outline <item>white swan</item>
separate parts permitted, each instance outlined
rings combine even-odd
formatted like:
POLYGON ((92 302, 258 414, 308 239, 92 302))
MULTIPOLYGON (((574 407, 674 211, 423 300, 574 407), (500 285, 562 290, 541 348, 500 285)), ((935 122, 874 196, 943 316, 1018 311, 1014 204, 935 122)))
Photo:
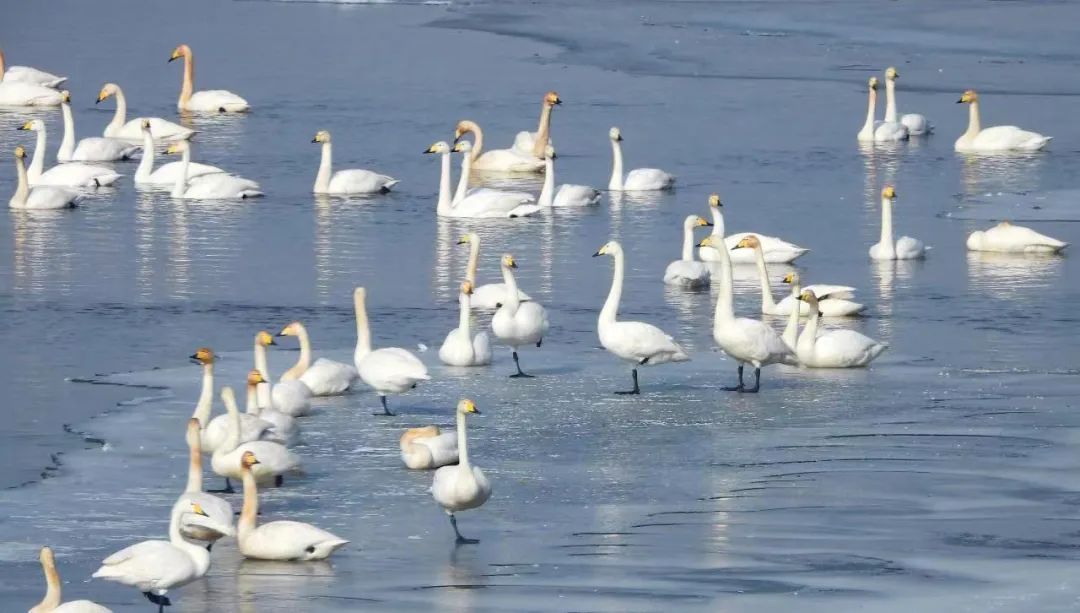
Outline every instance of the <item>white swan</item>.
POLYGON ((186 541, 180 531, 180 526, 186 515, 198 516, 213 527, 214 523, 199 505, 193 504, 184 509, 175 509, 171 516, 168 541, 150 540, 139 542, 107 557, 100 568, 91 576, 135 587, 163 613, 165 606, 170 606, 172 602, 165 595, 169 590, 183 586, 204 576, 210 567, 210 553, 202 546, 186 541))
POLYGON ((172 198, 201 200, 208 199, 244 199, 264 196, 257 182, 225 173, 207 173, 194 177, 190 176, 191 158, 191 146, 186 140, 172 143, 165 152, 171 154, 181 153, 182 157, 180 171, 177 175, 171 194, 172 198))
MULTIPOLYGON (((471 307, 483 310, 496 310, 506 299, 507 287, 505 283, 491 283, 477 286, 476 277, 480 248, 480 237, 475 233, 470 232, 463 235, 457 245, 469 244, 470 252, 466 270, 466 280, 472 284, 471 307)), ((518 299, 524 302, 532 299, 525 293, 518 290, 518 299)))
POLYGON ((11 66, 5 70, 4 56, 0 50, 0 106, 31 106, 50 107, 59 105, 61 101, 61 94, 52 88, 58 86, 65 81, 67 77, 58 77, 33 68, 22 66, 11 66))
POLYGON ((208 90, 193 92, 194 86, 194 61, 192 52, 189 46, 185 44, 181 44, 173 50, 169 60, 171 62, 182 57, 184 58, 184 68, 182 85, 177 105, 180 111, 221 113, 247 112, 250 108, 248 102, 241 97, 226 90, 208 90))
POLYGON ((496 338, 512 348, 512 354, 517 372, 510 377, 532 377, 523 372, 519 363, 518 350, 520 346, 534 344, 540 348, 544 336, 550 327, 546 310, 535 301, 521 302, 518 297, 517 284, 512 270, 518 267, 512 255, 506 254, 501 258, 501 269, 507 290, 506 300, 493 315, 491 326, 496 338))
POLYGON ((738 362, 738 384, 726 390, 742 392, 757 392, 760 388, 760 370, 762 366, 777 363, 795 363, 795 353, 772 328, 758 320, 734 317, 733 304, 733 274, 732 267, 724 241, 712 235, 702 240, 699 246, 712 247, 720 254, 720 289, 714 313, 713 338, 722 351, 738 362), (755 369, 755 383, 753 388, 746 388, 743 379, 744 364, 752 364, 755 369))
POLYGON ((64 127, 63 136, 57 154, 57 160, 61 162, 80 161, 113 161, 130 159, 135 153, 139 151, 140 147, 119 139, 100 137, 89 137, 76 141, 73 116, 70 104, 70 93, 64 90, 61 94, 61 107, 64 127))
POLYGON ((554 161, 557 157, 554 149, 549 145, 546 150, 545 165, 545 178, 537 203, 540 207, 579 207, 597 204, 601 198, 601 191, 585 185, 561 184, 556 192, 555 187, 555 178, 554 161))
POLYGON ((504 149, 487 151, 483 150, 484 139, 482 130, 478 124, 470 120, 463 120, 458 122, 455 131, 455 144, 459 144, 460 139, 467 133, 473 133, 474 141, 467 153, 475 170, 483 172, 516 173, 535 173, 542 172, 544 168, 544 160, 530 153, 523 153, 515 149, 504 149))
POLYGON ((280 443, 262 440, 241 443, 238 434, 241 414, 238 409, 233 390, 225 386, 220 393, 229 415, 233 420, 228 432, 229 436, 221 446, 217 448, 211 457, 211 465, 215 473, 225 478, 224 492, 233 493, 230 478, 240 479, 242 475, 240 460, 245 452, 255 453, 261 459, 258 468, 254 469, 256 479, 264 483, 272 483, 281 486, 284 473, 299 471, 300 461, 296 455, 280 443))
POLYGON ((517 133, 512 149, 520 154, 543 159, 545 155, 545 150, 550 144, 550 125, 552 113, 554 106, 561 105, 562 101, 556 91, 547 91, 544 96, 537 132, 522 131, 517 133))
POLYGON ((886 100, 885 123, 900 123, 905 127, 909 135, 914 136, 924 135, 932 133, 933 127, 924 115, 909 113, 898 117, 895 89, 895 82, 899 75, 894 66, 886 69, 886 100))
POLYGON ((320 358, 311 363, 311 342, 306 328, 297 320, 284 327, 278 336, 294 336, 298 338, 300 349, 300 356, 294 366, 281 375, 281 381, 299 380, 309 388, 313 396, 328 396, 342 394, 351 388, 357 376, 357 370, 351 365, 325 358, 320 358))
POLYGON ((113 185, 121 176, 110 167, 76 162, 58 165, 44 171, 44 161, 46 153, 47 137, 45 123, 40 120, 30 120, 18 129, 37 132, 35 149, 27 173, 29 183, 34 186, 41 185, 79 187, 94 187, 113 185))
POLYGON ((386 193, 400 181, 389 176, 362 169, 349 169, 332 172, 332 153, 331 134, 325 130, 321 130, 312 138, 312 143, 321 143, 321 159, 313 190, 317 194, 332 194, 336 195, 386 193))
POLYGON ((385 415, 394 415, 388 409, 386 395, 404 393, 414 388, 422 381, 430 380, 426 367, 417 357, 407 350, 395 347, 372 349, 371 337, 366 309, 366 289, 359 287, 354 290, 354 304, 357 332, 357 341, 354 354, 355 371, 363 382, 374 389, 379 396, 385 415))
POLYGON ((640 168, 632 170, 623 178, 623 168, 624 164, 622 151, 620 143, 624 140, 618 127, 612 127, 609 132, 613 155, 613 167, 608 189, 612 191, 654 191, 670 189, 674 187, 676 177, 662 170, 653 168, 640 168))
POLYGON ((106 83, 100 91, 95 104, 99 104, 114 95, 116 99, 116 107, 113 119, 105 127, 103 136, 141 143, 144 134, 143 129, 145 123, 149 121, 149 126, 155 140, 162 142, 190 139, 195 131, 159 117, 139 117, 126 121, 126 99, 122 90, 116 83, 106 83))
POLYGON ((884 122, 875 120, 878 79, 871 76, 868 81, 868 107, 866 119, 863 126, 857 135, 857 139, 862 142, 893 142, 907 139, 909 135, 905 126, 898 122, 884 122))
POLYGON ((44 210, 70 208, 75 206, 79 199, 79 195, 75 192, 52 186, 42 186, 30 188, 24 163, 25 149, 21 146, 17 146, 14 151, 15 163, 17 174, 17 184, 15 192, 9 201, 9 207, 15 209, 44 210))
POLYGON ((295 445, 299 437, 299 428, 295 420, 292 416, 271 407, 261 407, 258 398, 258 389, 261 384, 269 384, 268 379, 264 378, 258 369, 254 369, 248 372, 247 380, 246 409, 244 415, 255 417, 270 424, 269 430, 264 434, 263 439, 282 443, 287 446, 295 445))
POLYGON ((1048 145, 1052 138, 1038 133, 1024 130, 1016 126, 997 126, 981 129, 978 94, 973 90, 966 90, 957 102, 969 104, 969 124, 966 132, 959 137, 955 143, 955 150, 959 152, 972 153, 1025 152, 1041 150, 1048 145))
POLYGON ((620 244, 616 241, 610 241, 601 247, 593 256, 611 255, 614 259, 614 270, 611 288, 599 315, 597 329, 601 345, 610 353, 633 364, 632 377, 634 386, 632 390, 616 394, 640 394, 638 379, 638 367, 690 360, 684 349, 676 343, 672 337, 653 325, 636 321, 618 321, 617 318, 624 280, 625 256, 620 244))
POLYGON ((272 379, 268 369, 268 362, 266 352, 266 347, 276 345, 274 338, 269 332, 264 330, 257 333, 255 338, 254 353, 255 368, 259 371, 265 382, 260 384, 257 390, 260 408, 264 409, 271 408, 288 416, 295 417, 308 414, 311 409, 311 390, 302 382, 298 380, 279 381, 276 385, 271 383, 272 379))
POLYGON ((683 242, 681 259, 671 262, 666 268, 663 280, 665 284, 691 288, 700 288, 710 284, 710 272, 708 267, 705 263, 694 259, 694 248, 696 243, 693 232, 696 227, 709 226, 714 224, 696 215, 689 215, 683 222, 683 242))
POLYGON ((478 366, 490 364, 492 357, 489 337, 487 333, 483 331, 473 333, 470 305, 470 299, 472 292, 472 285, 468 280, 462 283, 459 298, 459 325, 448 333, 439 351, 439 358, 445 364, 455 366, 478 366))
POLYGON ((50 88, 57 88, 66 81, 67 77, 58 76, 35 68, 24 66, 6 66, 4 53, 0 49, 0 82, 30 84, 50 88))
POLYGON ((1014 225, 1007 221, 1003 221, 997 225, 984 231, 974 231, 968 238, 966 244, 968 249, 972 251, 983 251, 1005 253, 1057 253, 1067 247, 1067 243, 1039 233, 1027 227, 1014 225))
MULTIPOLYGON (((192 418, 198 420, 202 427, 201 440, 202 451, 207 454, 211 454, 221 447, 230 436, 233 421, 229 415, 224 414, 211 418, 214 387, 214 365, 217 357, 209 347, 201 347, 189 358, 195 363, 201 365, 203 370, 201 391, 192 418)), ((241 426, 239 437, 240 443, 259 440, 273 425, 252 415, 242 415, 240 419, 241 426)))
POLYGON ((202 470, 201 427, 198 419, 192 417, 187 424, 186 439, 189 450, 188 480, 185 490, 173 505, 172 513, 181 513, 192 505, 197 504, 205 511, 208 517, 214 521, 215 525, 209 525, 201 521, 181 521, 180 532, 187 539, 202 541, 211 544, 224 537, 232 536, 233 510, 230 503, 219 497, 203 491, 202 470))
POLYGON ((459 460, 456 432, 443 432, 435 425, 407 429, 400 438, 399 443, 402 460, 407 468, 415 470, 429 470, 452 464, 457 464, 459 460))
POLYGON ((811 284, 802 289, 800 275, 796 272, 790 272, 782 279, 782 283, 792 285, 792 290, 789 297, 782 300, 781 305, 790 299, 801 306, 797 309, 782 308, 781 316, 795 309, 801 316, 809 316, 809 307, 803 308, 802 302, 797 300, 803 289, 812 291, 819 297, 819 310, 823 316, 854 316, 865 310, 865 305, 853 301, 855 288, 850 286, 826 284, 811 284))
POLYGON ((921 241, 907 236, 903 236, 894 242, 893 235, 892 210, 892 204, 896 197, 896 192, 892 186, 885 186, 882 191, 882 204, 881 232, 879 242, 871 246, 869 250, 870 257, 875 260, 900 260, 919 259, 925 257, 926 248, 921 241))
MULTIPOLYGON (((736 245, 745 238, 752 235, 758 238, 762 248, 766 262, 771 263, 789 263, 806 254, 809 250, 779 238, 766 235, 756 232, 741 232, 728 235, 726 231, 725 220, 719 195, 714 193, 709 196, 708 201, 709 210, 712 217, 712 235, 714 240, 724 240, 729 250, 728 259, 734 264, 756 264, 756 257, 753 252, 737 249, 736 245)), ((714 248, 699 248, 698 253, 700 259, 706 262, 718 262, 720 257, 714 248)))
MULTIPOLYGON (((776 303, 772 294, 770 279, 760 243, 756 236, 750 235, 743 239, 736 245, 737 249, 751 249, 756 257, 762 296, 761 312, 770 315, 788 315, 794 309, 804 316, 810 313, 810 306, 790 296, 776 303)), ((822 291, 822 296, 829 296, 821 300, 821 313, 827 316, 854 316, 866 308, 861 304, 847 299, 853 296, 855 288, 847 286, 814 286, 815 289, 822 291)), ((791 272, 784 280, 790 283, 789 278, 797 283, 797 277, 791 272)))
POLYGON ((286 561, 296 561, 325 560, 335 551, 349 542, 326 531, 306 523, 294 521, 275 521, 257 525, 258 505, 257 481, 251 470, 261 464, 261 459, 250 451, 245 451, 240 460, 243 484, 243 506, 238 522, 237 537, 239 550, 247 558, 286 561))
POLYGON ((489 499, 492 489, 490 483, 480 468, 472 465, 469 460, 466 427, 466 414, 480 414, 473 400, 463 399, 458 403, 456 411, 456 431, 458 443, 459 464, 438 468, 434 475, 431 491, 434 499, 448 513, 458 544, 473 544, 479 541, 464 538, 458 530, 455 513, 481 506, 489 499))
POLYGON ((524 217, 534 214, 540 210, 531 194, 524 192, 511 192, 487 188, 468 189, 473 162, 469 153, 473 145, 467 141, 461 141, 454 146, 453 151, 463 153, 461 173, 452 203, 450 217, 489 218, 524 217))
MULTIPOLYGON (((135 183, 142 187, 159 188, 175 186, 184 171, 184 161, 167 162, 154 170, 154 164, 156 156, 154 139, 150 120, 144 120, 141 127, 143 140, 143 152, 134 176, 135 183)), ((187 168, 187 178, 190 181, 207 174, 224 173, 219 167, 189 161, 187 168)))
POLYGON ((31 609, 28 613, 113 613, 110 609, 87 600, 70 601, 61 604, 62 598, 62 583, 56 567, 54 555, 52 549, 46 546, 41 549, 39 558, 46 581, 46 593, 42 601, 31 609))
POLYGON ((797 342, 796 351, 799 363, 805 366, 815 368, 843 368, 862 367, 867 365, 885 350, 887 346, 853 330, 834 330, 818 334, 819 312, 817 299, 812 291, 804 290, 799 298, 810 306, 811 312, 806 325, 797 342))

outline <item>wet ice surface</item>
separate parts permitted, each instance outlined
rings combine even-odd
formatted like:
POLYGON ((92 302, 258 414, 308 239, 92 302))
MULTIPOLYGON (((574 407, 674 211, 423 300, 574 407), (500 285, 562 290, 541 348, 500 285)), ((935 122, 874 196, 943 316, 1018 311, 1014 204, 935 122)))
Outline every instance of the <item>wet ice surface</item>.
MULTIPOLYGON (((232 542, 216 547, 210 577, 176 592, 174 611, 312 611, 428 609, 835 611, 1065 611, 1077 607, 1077 471, 1076 268, 1072 258, 973 256, 962 249, 965 234, 1007 217, 1076 244, 1074 191, 1080 130, 1071 119, 1077 96, 1063 75, 1075 65, 1075 7, 1018 2, 881 6, 858 3, 588 3, 353 7, 247 2, 218 5, 214 21, 177 7, 74 3, 34 18, 71 37, 63 44, 35 29, 4 33, 9 60, 71 75, 79 135, 93 135, 111 116, 88 102, 104 81, 120 82, 134 111, 172 118, 179 70, 163 61, 181 38, 199 53, 198 86, 232 88, 256 106, 250 117, 201 120, 196 157, 261 181, 270 197, 242 205, 176 204, 163 194, 138 194, 127 183, 68 215, 0 215, 2 328, 8 349, 0 359, 10 422, 1 436, 0 609, 24 610, 41 597, 36 550, 44 542, 56 547, 69 598, 91 597, 119 611, 148 609, 135 591, 87 579, 101 558, 135 540, 164 535, 166 512, 185 481, 182 429, 197 394, 198 371, 183 358, 204 343, 222 352, 219 381, 239 385, 255 331, 303 319, 319 354, 350 362, 354 331, 348 297, 354 285, 367 285, 376 344, 432 348, 422 355, 435 380, 393 402, 399 418, 373 418, 378 399, 366 392, 326 401, 303 423, 305 476, 263 493, 263 519, 307 520, 353 541, 326 565, 241 563, 232 542), (760 396, 725 395, 735 367, 712 349, 711 294, 663 289, 662 270, 679 252, 681 220, 716 190, 725 197, 729 228, 778 235, 813 249, 797 264, 805 280, 856 285, 868 316, 847 324, 891 345, 870 370, 846 372, 767 368, 760 396), (680 176, 678 192, 512 223, 435 221, 436 162, 418 154, 462 117, 477 118, 497 146, 535 123, 538 94, 551 87, 567 101, 553 121, 560 181, 605 186, 609 170, 608 125, 622 126, 629 167, 660 166, 680 176), (455 293, 467 255, 456 239, 469 228, 484 237, 482 281, 494 280, 497 253, 514 252, 523 288, 550 308, 553 329, 541 349, 523 349, 523 365, 539 378, 511 383, 505 351, 490 369, 460 371, 437 364, 437 346, 457 318, 455 293), (481 545, 454 549, 448 522, 426 492, 432 475, 401 469, 395 444, 402 427, 452 423, 452 405, 466 394, 486 413, 470 422, 472 455, 493 481, 494 496, 483 508, 461 514, 461 529, 481 545), (596 347, 595 317, 610 280, 610 261, 587 257, 611 236, 624 242, 630 259, 622 315, 658 324, 691 350, 693 362, 643 370, 641 399, 609 394, 630 384, 627 368, 596 347), (901 110, 922 111, 938 126, 934 138, 897 147, 857 148, 868 68, 893 63, 901 70, 901 110), (954 100, 968 86, 981 89, 987 125, 1012 122, 1056 136, 1051 153, 1017 158, 964 158, 951 151, 967 117, 954 100), (382 169, 403 182, 384 199, 316 200, 308 194, 318 154, 308 142, 319 127, 334 131, 336 165, 382 169), (877 193, 886 181, 897 184, 897 229, 935 247, 926 262, 874 264, 865 255, 878 233, 877 193), (124 32, 128 55, 94 43, 118 28, 116 15, 144 11, 166 30, 124 32), (134 387, 64 383, 73 376, 134 387), (889 31, 862 27, 888 17, 889 31)), ((0 113, 0 152, 24 141, 23 114, 0 113)), ((752 270, 736 274, 739 312, 755 313, 757 282, 752 270)), ((278 374, 297 354, 274 350, 271 369, 278 374)), ((46 113, 53 148, 58 142, 58 113, 46 113)), ((0 172, 0 195, 11 191, 11 172, 0 172)))

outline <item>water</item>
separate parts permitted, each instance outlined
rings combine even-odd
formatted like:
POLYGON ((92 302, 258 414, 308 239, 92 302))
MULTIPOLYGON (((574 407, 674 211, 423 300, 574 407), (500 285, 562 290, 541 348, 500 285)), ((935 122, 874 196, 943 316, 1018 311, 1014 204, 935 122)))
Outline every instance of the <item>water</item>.
MULTIPOLYGON (((180 68, 165 62, 174 45, 187 41, 198 55, 197 88, 230 88, 252 101, 253 114, 200 121, 195 157, 260 181, 269 197, 241 204, 183 204, 131 188, 132 164, 119 164, 126 181, 67 214, 0 216, 0 320, 7 349, 0 358, 8 421, 0 436, 0 572, 3 609, 24 610, 41 597, 37 547, 55 546, 69 598, 91 597, 121 612, 147 609, 138 593, 88 578, 102 557, 137 539, 163 536, 167 510, 184 481, 182 429, 197 394, 198 372, 185 358, 199 345, 221 352, 220 380, 239 386, 255 332, 303 319, 320 354, 348 362, 354 335, 349 292, 365 285, 377 345, 425 346, 434 381, 394 401, 399 418, 373 419, 377 398, 367 391, 324 401, 304 423, 305 477, 262 495, 263 518, 308 520, 353 541, 324 565, 241 562, 232 542, 217 546, 209 578, 174 592, 175 612, 396 609, 669 610, 1065 611, 1077 608, 1077 373, 1073 345, 1078 272, 1073 258, 1005 258, 966 254, 964 235, 1006 216, 1073 243, 1080 239, 1073 209, 1079 128, 1071 119, 1078 93, 1064 76, 1075 69, 1075 5, 1026 2, 898 3, 594 3, 354 4, 269 2, 83 3, 8 6, 0 31, 8 60, 70 75, 78 134, 97 135, 112 113, 90 102, 107 80, 123 86, 132 113, 174 118, 180 68), (805 280, 856 285, 868 316, 848 324, 891 345, 871 369, 843 373, 769 367, 759 396, 725 395, 735 367, 712 348, 710 295, 664 289, 662 270, 679 252, 682 217, 699 212, 713 190, 723 195, 729 228, 781 236, 812 249, 797 265, 805 280), (477 119, 497 146, 535 124, 541 94, 552 88, 566 100, 553 119, 559 182, 607 185, 610 125, 623 128, 628 167, 659 166, 679 175, 677 192, 515 222, 440 221, 434 217, 437 162, 419 153, 465 118, 477 119), (456 239, 468 229, 483 236, 482 280, 494 279, 498 253, 514 252, 523 288, 549 308, 553 327, 542 348, 523 351, 523 363, 538 379, 509 382, 510 358, 501 350, 492 368, 466 372, 439 366, 435 350, 457 318, 456 293, 467 255, 456 239), (494 483, 495 495, 483 508, 461 514, 461 528, 481 545, 454 549, 446 518, 426 493, 431 475, 401 469, 395 440, 406 426, 452 423, 452 406, 466 394, 486 413, 470 423, 472 454, 494 483), (610 279, 610 261, 588 257, 612 236, 624 242, 630 260, 621 316, 657 323, 691 350, 693 362, 642 370, 641 398, 611 396, 630 383, 628 370, 596 345, 595 318, 610 279), (860 149, 853 139, 865 113, 864 79, 892 63, 900 69, 901 110, 924 112, 938 127, 934 137, 894 148, 860 149), (1049 153, 1017 158, 968 159, 951 152, 967 116, 953 101, 968 87, 980 89, 987 124, 1012 122, 1056 136, 1049 153), (337 167, 370 167, 402 179, 394 193, 373 199, 315 199, 309 194, 319 153, 309 140, 319 128, 333 131, 337 167), (935 247, 924 263, 874 264, 865 255, 878 234, 878 191, 885 182, 897 184, 897 229, 935 247)), ((30 117, 46 118, 53 148, 59 141, 59 113, 0 113, 0 152, 30 139, 13 129, 30 117)), ((751 315, 758 299, 753 273, 737 274, 738 310, 751 315)), ((289 345, 270 354, 277 374, 296 356, 289 345)), ((0 195, 14 188, 10 161, 3 161, 0 195)))

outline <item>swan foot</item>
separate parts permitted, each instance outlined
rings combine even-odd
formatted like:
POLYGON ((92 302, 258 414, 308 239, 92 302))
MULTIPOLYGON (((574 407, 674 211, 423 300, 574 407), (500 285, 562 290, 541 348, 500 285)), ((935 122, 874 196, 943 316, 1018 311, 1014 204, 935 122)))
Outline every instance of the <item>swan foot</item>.
POLYGON ((232 494, 236 492, 232 485, 229 478, 225 477, 225 487, 221 489, 215 490, 206 490, 210 493, 223 493, 232 494))
POLYGON ((748 393, 758 393, 760 389, 760 368, 755 368, 755 383, 753 388, 745 389, 741 391, 748 393))
POLYGON ((721 388, 725 391, 742 392, 745 390, 744 380, 743 379, 744 369, 743 365, 738 365, 738 383, 736 386, 732 386, 721 388))
POLYGON ((395 416, 395 414, 389 410, 385 396, 380 396, 381 404, 383 408, 383 413, 373 413, 373 415, 378 416, 395 416))
POLYGON ((534 377, 523 372, 520 366, 519 361, 518 353, 515 351, 513 351, 513 358, 515 365, 517 369, 517 373, 510 375, 510 378, 532 378, 534 377))
POLYGON ((283 475, 276 475, 274 481, 275 487, 282 487, 284 482, 283 475))
POLYGON ((620 395, 640 395, 640 389, 638 381, 638 372, 636 368, 632 370, 632 375, 634 386, 632 390, 628 391, 616 391, 615 394, 620 395))
POLYGON ((480 540, 466 538, 462 536, 457 526, 456 517, 452 514, 449 515, 451 524, 455 532, 457 545, 472 544, 478 544, 480 540))
POLYGON ((171 606, 171 601, 165 596, 161 596, 154 594, 151 592, 143 592, 144 596, 152 603, 158 605, 160 613, 164 611, 164 607, 171 606))

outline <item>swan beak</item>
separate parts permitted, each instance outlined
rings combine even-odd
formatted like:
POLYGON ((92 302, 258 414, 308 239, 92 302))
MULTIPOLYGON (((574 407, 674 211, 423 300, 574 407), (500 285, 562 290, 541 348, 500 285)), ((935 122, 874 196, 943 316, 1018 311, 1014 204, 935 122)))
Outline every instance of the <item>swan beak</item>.
POLYGON ((105 100, 107 98, 104 96, 99 94, 99 95, 96 99, 95 104, 98 104, 105 100))
POLYGON ((170 63, 180 57, 180 55, 174 52, 170 57, 167 63, 170 63))
POLYGON ((561 105, 563 101, 562 100, 561 98, 557 98, 554 100, 554 104, 557 105, 561 105))
POLYGON ((964 103, 964 100, 962 99, 960 99, 955 102, 957 103, 964 103))
MULTIPOLYGON (((425 154, 430 154, 434 153, 433 149, 429 147, 429 148, 424 150, 422 153, 425 154)), ((315 142, 314 139, 313 142, 315 142)))
POLYGON ((624 141, 624 139, 621 134, 615 138, 616 142, 620 142, 624 141))
POLYGON ((597 257, 603 255, 605 255, 600 251, 598 251, 593 254, 592 253, 592 257, 597 257))
POLYGON ((313 138, 311 141, 311 143, 317 143, 319 142, 318 138, 313 138))
POLYGON ((474 407, 472 411, 470 412, 476 415, 483 415, 483 413, 478 409, 474 407))

